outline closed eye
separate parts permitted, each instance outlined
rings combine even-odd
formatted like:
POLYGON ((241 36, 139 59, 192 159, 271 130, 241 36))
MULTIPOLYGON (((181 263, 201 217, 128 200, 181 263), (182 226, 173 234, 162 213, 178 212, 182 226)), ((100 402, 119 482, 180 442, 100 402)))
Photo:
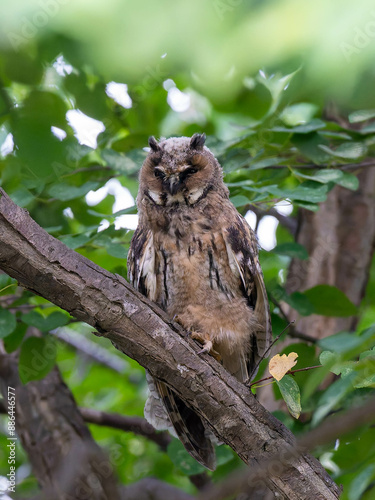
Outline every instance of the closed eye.
POLYGON ((181 173, 179 177, 181 182, 182 181, 184 180, 188 177, 198 172, 198 169, 195 167, 191 167, 187 168, 181 173))
POLYGON ((157 178, 161 178, 162 180, 165 176, 165 173, 159 168, 156 167, 154 170, 154 176, 157 178))

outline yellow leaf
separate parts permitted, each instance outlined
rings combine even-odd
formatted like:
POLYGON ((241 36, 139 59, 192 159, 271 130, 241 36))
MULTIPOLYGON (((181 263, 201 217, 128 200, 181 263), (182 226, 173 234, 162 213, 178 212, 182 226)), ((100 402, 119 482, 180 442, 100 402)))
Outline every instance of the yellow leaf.
POLYGON ((289 370, 297 363, 298 354, 293 352, 288 355, 284 354, 281 356, 278 354, 271 359, 269 363, 269 371, 272 376, 279 382, 289 370))

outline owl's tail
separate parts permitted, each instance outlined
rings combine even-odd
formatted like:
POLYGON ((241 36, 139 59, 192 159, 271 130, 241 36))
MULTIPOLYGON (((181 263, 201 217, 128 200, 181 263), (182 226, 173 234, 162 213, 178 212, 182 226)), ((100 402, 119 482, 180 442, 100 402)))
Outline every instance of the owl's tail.
POLYGON ((202 465, 210 470, 215 470, 216 466, 216 461, 214 448, 210 439, 206 434, 205 428, 199 416, 191 409, 170 389, 163 383, 158 380, 154 379, 155 385, 167 411, 169 417, 178 437, 189 454, 202 465))

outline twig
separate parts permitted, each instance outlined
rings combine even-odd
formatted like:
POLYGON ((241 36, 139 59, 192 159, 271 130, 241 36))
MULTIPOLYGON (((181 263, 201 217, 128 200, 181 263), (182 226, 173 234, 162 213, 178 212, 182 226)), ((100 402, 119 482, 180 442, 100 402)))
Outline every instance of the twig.
MULTIPOLYGON (((298 331, 297 332, 293 326, 289 331, 288 335, 293 338, 298 338, 314 344, 317 343, 317 339, 313 337, 298 331)), ((285 321, 290 322, 289 318, 285 312, 280 302, 270 293, 269 295, 271 300, 278 308, 285 321)))
MULTIPOLYGON (((289 374, 293 375, 298 372, 308 371, 309 370, 322 367, 324 365, 314 365, 316 366, 307 367, 295 370, 290 370, 285 374, 289 374)), ((252 387, 254 385, 264 381, 269 380, 274 378, 273 376, 269 376, 256 381, 255 381, 250 384, 248 384, 248 387, 252 387)))
POLYGON ((294 329, 292 329, 288 334, 291 338, 295 338, 303 340, 310 343, 315 344, 317 343, 318 339, 315 338, 311 336, 298 331, 294 329))
MULTIPOLYGON (((260 364, 267 356, 273 346, 279 339, 282 335, 290 326, 292 324, 296 321, 294 320, 290 322, 273 341, 263 354, 253 369, 250 375, 249 376, 250 381, 252 376, 256 372, 260 364)), ((249 386, 248 384, 245 385, 249 386)))

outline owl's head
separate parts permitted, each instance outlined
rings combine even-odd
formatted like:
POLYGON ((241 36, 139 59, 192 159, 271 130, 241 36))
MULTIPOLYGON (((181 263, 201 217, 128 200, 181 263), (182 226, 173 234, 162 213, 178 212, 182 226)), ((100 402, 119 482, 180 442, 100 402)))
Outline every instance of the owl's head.
POLYGON ((153 204, 166 206, 175 204, 194 205, 205 198, 211 190, 225 190, 222 178, 222 169, 210 150, 204 146, 206 134, 195 134, 191 137, 169 138, 158 143, 154 137, 150 137, 149 141, 150 151, 142 167, 140 174, 140 196, 146 196, 153 204))

